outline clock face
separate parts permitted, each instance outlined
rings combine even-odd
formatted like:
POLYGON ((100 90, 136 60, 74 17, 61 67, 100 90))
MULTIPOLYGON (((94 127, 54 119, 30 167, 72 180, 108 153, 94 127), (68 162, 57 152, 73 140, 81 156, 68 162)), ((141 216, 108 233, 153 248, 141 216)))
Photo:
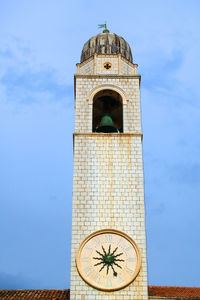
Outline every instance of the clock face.
POLYGON ((105 229, 96 232, 88 236, 81 244, 77 253, 76 262, 79 273, 86 282, 95 288, 106 291, 118 290, 130 284, 136 277, 139 271, 141 263, 140 251, 134 241, 128 236, 120 231, 105 229))

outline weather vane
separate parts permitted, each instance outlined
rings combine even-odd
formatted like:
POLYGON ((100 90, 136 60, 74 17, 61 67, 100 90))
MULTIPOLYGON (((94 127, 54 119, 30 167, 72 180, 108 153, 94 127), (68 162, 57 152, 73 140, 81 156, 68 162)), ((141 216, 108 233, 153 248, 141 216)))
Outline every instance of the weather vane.
POLYGON ((103 33, 109 33, 109 29, 108 31, 106 21, 105 24, 100 24, 99 23, 98 28, 104 28, 103 33))

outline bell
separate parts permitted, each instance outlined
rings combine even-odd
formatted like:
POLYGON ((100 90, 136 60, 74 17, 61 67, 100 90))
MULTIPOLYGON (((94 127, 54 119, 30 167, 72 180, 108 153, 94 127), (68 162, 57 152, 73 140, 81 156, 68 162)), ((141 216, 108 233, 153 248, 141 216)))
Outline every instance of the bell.
POLYGON ((113 122, 111 115, 109 113, 105 113, 101 120, 100 125, 96 130, 96 132, 109 133, 119 132, 118 131, 116 127, 113 122))

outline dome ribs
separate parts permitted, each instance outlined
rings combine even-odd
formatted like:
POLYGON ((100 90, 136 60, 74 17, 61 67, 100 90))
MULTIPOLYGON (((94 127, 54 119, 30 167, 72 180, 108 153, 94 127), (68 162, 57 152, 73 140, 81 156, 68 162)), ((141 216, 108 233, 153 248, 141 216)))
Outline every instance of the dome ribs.
POLYGON ((131 49, 129 45, 125 40, 125 39, 118 35, 113 33, 102 33, 97 35, 90 38, 85 44, 82 51, 81 56, 81 62, 83 62, 96 53, 97 54, 119 54, 119 53, 125 58, 132 63, 132 56, 131 49))

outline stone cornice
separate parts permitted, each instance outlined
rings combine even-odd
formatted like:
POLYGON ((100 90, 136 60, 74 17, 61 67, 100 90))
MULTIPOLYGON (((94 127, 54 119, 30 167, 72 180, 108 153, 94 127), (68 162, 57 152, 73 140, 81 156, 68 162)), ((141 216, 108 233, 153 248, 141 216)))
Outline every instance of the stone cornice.
POLYGON ((141 75, 137 74, 138 75, 119 75, 115 74, 111 75, 113 74, 107 75, 87 75, 79 74, 75 74, 74 76, 75 80, 77 78, 85 78, 89 79, 94 78, 107 78, 105 79, 110 78, 108 79, 113 78, 128 79, 136 79, 134 78, 141 80, 141 75))
POLYGON ((112 136, 110 137, 114 136, 114 137, 118 136, 122 137, 123 136, 129 136, 127 137, 134 136, 138 136, 142 137, 144 135, 140 132, 124 133, 98 133, 94 132, 90 133, 78 133, 74 132, 73 135, 76 136, 110 136, 108 137, 112 136))
POLYGON ((133 67, 135 66, 139 66, 138 65, 131 62, 124 57, 120 54, 99 54, 95 53, 95 55, 90 56, 88 59, 80 63, 78 63, 75 65, 80 67, 86 64, 90 61, 94 59, 94 56, 99 57, 110 57, 112 58, 119 57, 129 65, 133 67))

